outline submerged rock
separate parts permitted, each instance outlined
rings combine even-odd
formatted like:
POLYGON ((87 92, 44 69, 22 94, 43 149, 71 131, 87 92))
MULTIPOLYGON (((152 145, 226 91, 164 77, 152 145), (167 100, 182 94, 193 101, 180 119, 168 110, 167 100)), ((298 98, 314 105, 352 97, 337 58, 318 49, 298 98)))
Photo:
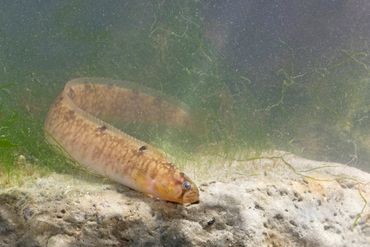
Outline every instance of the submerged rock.
POLYGON ((184 206, 156 200, 120 185, 104 180, 91 177, 79 178, 69 175, 54 174, 28 183, 21 187, 0 190, 0 246, 190 246, 370 246, 370 209, 367 203, 370 197, 370 174, 344 165, 306 160, 289 154, 277 153, 248 161, 235 161, 227 163, 204 158, 205 165, 195 171, 201 192, 201 200, 199 204, 184 206), (202 169, 208 170, 207 174, 202 169))

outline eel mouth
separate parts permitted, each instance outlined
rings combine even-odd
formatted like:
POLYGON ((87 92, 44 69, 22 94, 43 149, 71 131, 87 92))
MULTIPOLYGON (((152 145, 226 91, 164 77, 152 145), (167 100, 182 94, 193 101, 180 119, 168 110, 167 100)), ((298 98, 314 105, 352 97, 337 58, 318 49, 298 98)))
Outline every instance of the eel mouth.
POLYGON ((183 204, 191 204, 198 203, 199 201, 199 190, 194 185, 193 187, 190 191, 186 191, 183 196, 182 201, 183 204))

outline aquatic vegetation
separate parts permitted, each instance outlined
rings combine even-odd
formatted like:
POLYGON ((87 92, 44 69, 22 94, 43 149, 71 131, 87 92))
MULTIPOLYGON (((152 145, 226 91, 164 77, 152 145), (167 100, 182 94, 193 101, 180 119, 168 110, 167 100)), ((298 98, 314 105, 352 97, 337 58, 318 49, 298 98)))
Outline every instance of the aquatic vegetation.
POLYGON ((37 82, 32 82, 27 84, 27 89, 22 83, 12 83, 13 86, 7 88, 7 97, 2 97, 0 112, 0 171, 6 178, 5 182, 0 182, 1 185, 10 184, 22 180, 21 176, 28 177, 37 174, 44 174, 48 171, 69 172, 74 169, 64 157, 53 151, 44 139, 44 130, 43 132, 44 119, 43 115, 48 109, 43 107, 43 103, 48 98, 41 99, 35 95, 43 94, 47 95, 48 90, 44 85, 37 82))

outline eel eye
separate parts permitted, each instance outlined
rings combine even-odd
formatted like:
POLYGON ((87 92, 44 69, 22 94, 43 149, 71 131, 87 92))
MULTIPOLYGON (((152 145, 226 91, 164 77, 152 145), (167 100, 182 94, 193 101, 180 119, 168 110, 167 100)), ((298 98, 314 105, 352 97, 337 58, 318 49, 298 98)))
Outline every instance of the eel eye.
POLYGON ((191 188, 191 184, 187 181, 184 181, 182 185, 183 189, 188 190, 192 189, 191 188))

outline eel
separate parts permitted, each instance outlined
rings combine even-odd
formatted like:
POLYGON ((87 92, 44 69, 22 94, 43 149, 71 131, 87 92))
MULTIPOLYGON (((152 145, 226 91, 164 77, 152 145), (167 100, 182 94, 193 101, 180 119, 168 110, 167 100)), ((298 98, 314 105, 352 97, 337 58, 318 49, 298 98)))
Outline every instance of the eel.
POLYGON ((186 175, 174 166, 164 153, 153 146, 128 134, 108 123, 112 121, 133 123, 142 122, 150 124, 162 124, 169 127, 187 128, 192 121, 188 111, 174 100, 165 100, 160 93, 150 89, 141 87, 140 90, 128 82, 101 78, 78 78, 67 82, 63 90, 51 106, 46 118, 44 128, 46 140, 51 144, 57 146, 66 155, 89 170, 109 178, 117 182, 155 198, 181 204, 191 204, 199 201, 199 190, 193 181, 186 175))

